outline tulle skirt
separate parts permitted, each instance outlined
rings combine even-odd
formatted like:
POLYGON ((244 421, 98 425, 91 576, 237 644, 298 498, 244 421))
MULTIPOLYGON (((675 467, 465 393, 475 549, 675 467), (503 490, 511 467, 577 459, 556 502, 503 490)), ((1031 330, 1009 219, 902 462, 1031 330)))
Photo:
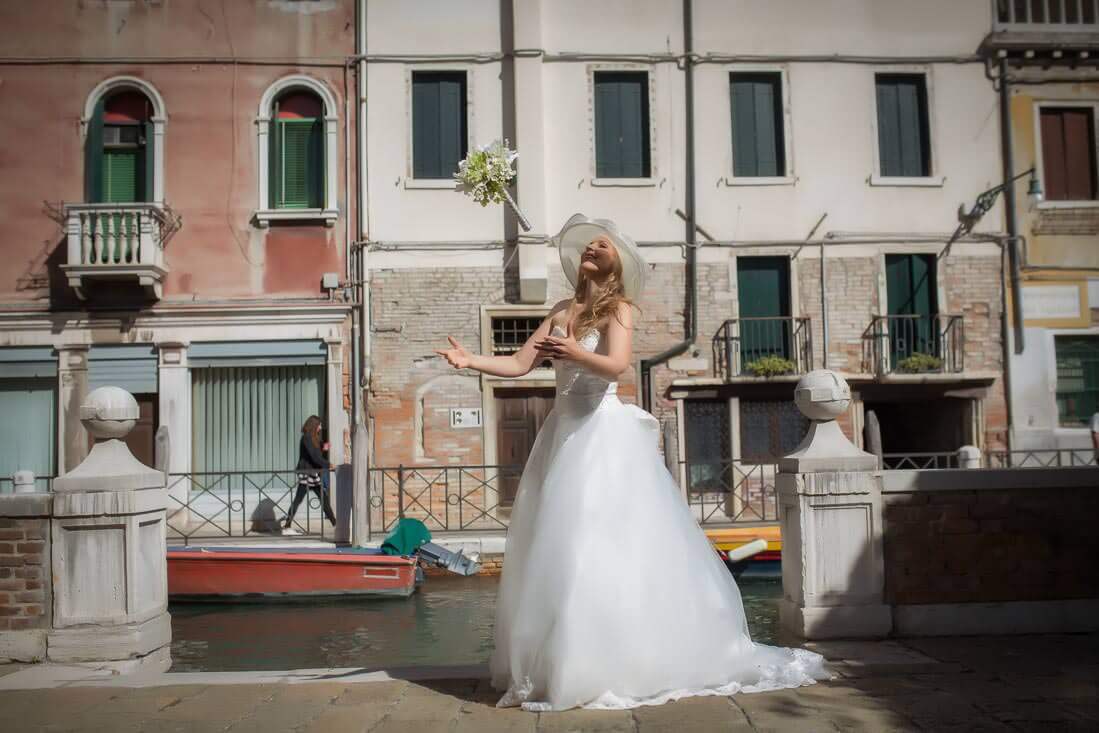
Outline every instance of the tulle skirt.
POLYGON ((695 520, 658 453, 659 423, 646 412, 621 402, 612 394, 591 402, 560 397, 536 439, 514 503, 496 609, 495 648, 490 663, 493 687, 504 692, 498 707, 522 705, 527 710, 560 710, 576 707, 620 709, 661 703, 687 696, 761 691, 806 685, 827 677, 821 656, 811 652, 752 643, 738 586, 695 520))

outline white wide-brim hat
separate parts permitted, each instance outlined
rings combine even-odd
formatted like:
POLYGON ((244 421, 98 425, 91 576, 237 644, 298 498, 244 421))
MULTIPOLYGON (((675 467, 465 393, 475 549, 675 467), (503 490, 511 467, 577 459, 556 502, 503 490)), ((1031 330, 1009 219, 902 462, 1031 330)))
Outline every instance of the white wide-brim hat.
POLYGON ((635 301, 643 288, 646 268, 646 264, 637 245, 632 239, 618 231, 614 222, 604 219, 592 219, 578 212, 568 220, 560 231, 551 241, 558 247, 562 266, 568 281, 575 287, 583 253, 588 244, 600 236, 605 236, 614 244, 621 262, 625 297, 635 301))

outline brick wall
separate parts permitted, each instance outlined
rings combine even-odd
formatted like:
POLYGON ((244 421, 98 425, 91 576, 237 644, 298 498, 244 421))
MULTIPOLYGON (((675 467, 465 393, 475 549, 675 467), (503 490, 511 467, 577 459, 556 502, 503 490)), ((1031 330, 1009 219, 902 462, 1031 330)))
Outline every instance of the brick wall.
POLYGON ((1073 208, 1040 209, 1032 230, 1034 235, 1068 235, 1085 236, 1099 234, 1099 210, 1089 207, 1073 208))
POLYGON ((886 602, 905 604, 1054 600, 1099 598, 1099 537, 1093 522, 1099 508, 1099 492, 1093 487, 1065 489, 1043 487, 1023 490, 927 491, 883 495, 886 602))
MULTIPOLYGON (((878 277, 878 259, 873 257, 839 257, 826 252, 825 279, 829 332, 828 355, 828 368, 853 373, 862 372, 862 335, 869 326, 874 315, 881 312, 877 297, 878 277)), ((820 260, 802 260, 797 265, 797 283, 799 288, 800 316, 811 318, 812 335, 814 350, 814 366, 819 368, 822 363, 824 347, 820 294, 820 260)))
POLYGON ((47 540, 49 532, 49 520, 41 518, 0 518, 0 631, 14 631, 49 628, 50 619, 50 602, 47 589, 46 575, 49 571, 49 550, 47 540))

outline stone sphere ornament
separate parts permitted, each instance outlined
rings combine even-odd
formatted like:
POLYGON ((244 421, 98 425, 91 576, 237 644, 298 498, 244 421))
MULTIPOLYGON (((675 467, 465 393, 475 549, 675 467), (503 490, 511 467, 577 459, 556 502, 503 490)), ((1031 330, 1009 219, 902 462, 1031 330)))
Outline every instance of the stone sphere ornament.
POLYGON ((851 403, 851 391, 847 382, 834 372, 827 370, 814 370, 804 375, 799 381, 795 389, 794 400, 797 407, 808 419, 816 421, 831 421, 848 411, 851 403))
POLYGON ((97 439, 120 439, 126 436, 134 427, 139 417, 139 406, 132 394, 122 388, 111 386, 105 386, 96 389, 89 393, 79 411, 81 421, 89 433, 97 439))

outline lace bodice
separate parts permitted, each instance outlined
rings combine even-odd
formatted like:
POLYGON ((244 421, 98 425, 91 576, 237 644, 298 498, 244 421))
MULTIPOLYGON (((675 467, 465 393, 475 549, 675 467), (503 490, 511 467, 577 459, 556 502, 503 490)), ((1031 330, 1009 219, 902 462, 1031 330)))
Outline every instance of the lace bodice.
MULTIPOLYGON (((617 382, 604 379, 573 361, 562 360, 554 362, 556 382, 556 406, 583 410, 596 408, 606 396, 616 394, 617 382)), ((589 352, 594 352, 598 346, 601 336, 599 329, 593 329, 577 340, 581 347, 589 352)), ((564 336, 566 332, 560 326, 554 326, 553 333, 564 336)))

